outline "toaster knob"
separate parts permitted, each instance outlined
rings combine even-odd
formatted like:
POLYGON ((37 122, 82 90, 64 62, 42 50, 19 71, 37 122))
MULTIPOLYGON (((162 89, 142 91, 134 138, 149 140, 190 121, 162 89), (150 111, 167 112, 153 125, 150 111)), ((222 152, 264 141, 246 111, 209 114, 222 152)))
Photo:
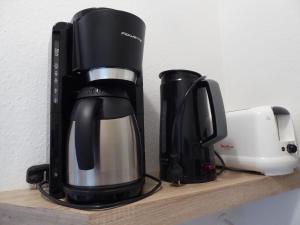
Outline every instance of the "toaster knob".
POLYGON ((288 143, 287 148, 288 153, 296 153, 297 151, 297 146, 293 144, 289 144, 288 143))

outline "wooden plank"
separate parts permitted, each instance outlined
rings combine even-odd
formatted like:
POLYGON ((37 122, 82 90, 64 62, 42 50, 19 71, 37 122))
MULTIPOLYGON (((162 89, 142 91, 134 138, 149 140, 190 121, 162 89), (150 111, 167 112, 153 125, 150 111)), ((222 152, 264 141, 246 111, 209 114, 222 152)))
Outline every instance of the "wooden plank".
POLYGON ((43 199, 37 190, 19 190, 0 193, 0 224, 11 225, 58 225, 60 224, 69 225, 152 225, 160 224, 169 225, 178 224, 229 208, 236 207, 243 204, 300 187, 300 177, 299 172, 286 176, 270 177, 254 174, 227 171, 215 181, 207 183, 186 185, 179 187, 174 187, 167 183, 163 183, 163 189, 152 196, 136 203, 113 209, 101 211, 85 211, 67 208, 54 204, 43 199))

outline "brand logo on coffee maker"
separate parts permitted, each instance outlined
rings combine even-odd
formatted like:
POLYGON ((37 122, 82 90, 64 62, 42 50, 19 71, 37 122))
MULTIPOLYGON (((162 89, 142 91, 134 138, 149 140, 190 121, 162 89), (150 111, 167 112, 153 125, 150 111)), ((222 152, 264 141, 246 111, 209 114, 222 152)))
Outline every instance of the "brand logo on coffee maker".
POLYGON ((123 36, 130 37, 130 38, 138 40, 140 42, 142 42, 142 39, 141 38, 134 35, 130 34, 126 32, 121 32, 122 37, 123 36))

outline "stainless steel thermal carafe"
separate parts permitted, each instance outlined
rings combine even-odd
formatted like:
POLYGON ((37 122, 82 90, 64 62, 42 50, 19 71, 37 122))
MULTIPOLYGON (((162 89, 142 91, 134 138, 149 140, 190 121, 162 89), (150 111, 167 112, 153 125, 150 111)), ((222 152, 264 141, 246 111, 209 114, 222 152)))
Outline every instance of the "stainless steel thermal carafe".
POLYGON ((120 185, 136 181, 141 177, 139 169, 139 151, 141 147, 140 136, 134 111, 128 98, 126 98, 126 93, 121 90, 110 88, 90 87, 84 89, 78 98, 73 110, 71 118, 71 125, 68 145, 67 158, 67 183, 72 186, 89 187, 116 185, 120 185))

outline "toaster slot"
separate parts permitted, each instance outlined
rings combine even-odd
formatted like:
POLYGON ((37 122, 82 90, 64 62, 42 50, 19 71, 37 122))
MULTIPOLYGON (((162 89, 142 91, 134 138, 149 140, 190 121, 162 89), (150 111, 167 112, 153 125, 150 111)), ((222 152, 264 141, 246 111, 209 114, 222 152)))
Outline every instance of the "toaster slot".
POLYGON ((289 141, 294 141, 294 134, 292 122, 290 115, 290 113, 285 108, 279 107, 272 107, 273 112, 275 117, 277 128, 279 142, 280 141, 284 142, 289 141))

